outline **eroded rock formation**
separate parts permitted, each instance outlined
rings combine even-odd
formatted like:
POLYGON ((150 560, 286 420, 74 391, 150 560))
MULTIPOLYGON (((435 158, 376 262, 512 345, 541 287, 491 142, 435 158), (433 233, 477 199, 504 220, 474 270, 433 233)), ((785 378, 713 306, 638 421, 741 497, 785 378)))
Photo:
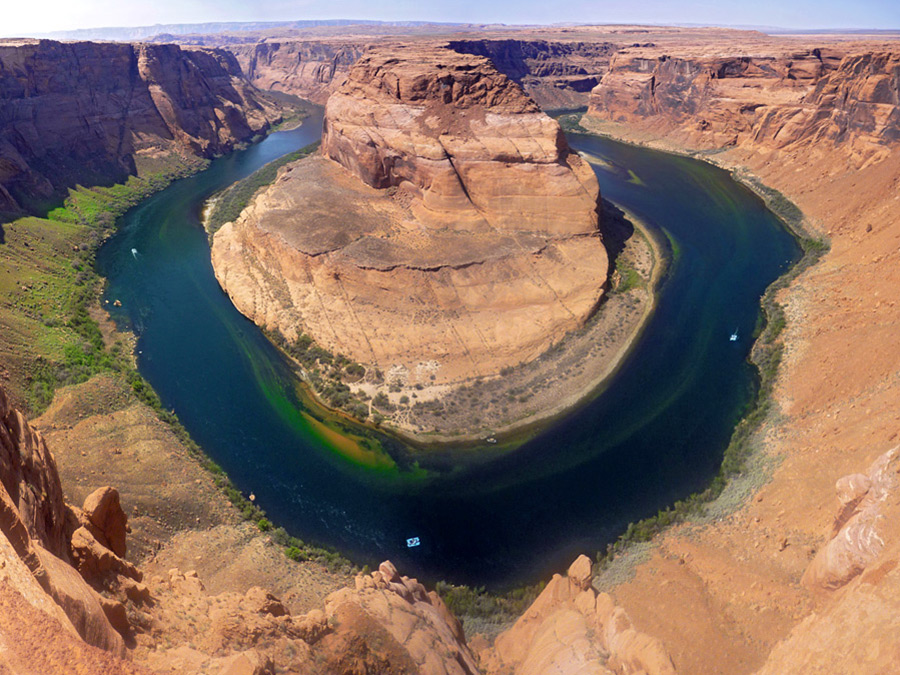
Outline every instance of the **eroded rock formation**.
POLYGON ((799 146, 817 151, 840 143, 855 154, 884 156, 885 144, 897 140, 900 126, 900 59, 891 52, 849 53, 835 46, 792 50, 770 47, 771 52, 760 54, 736 48, 732 53, 697 54, 685 49, 654 47, 628 47, 615 54, 607 73, 591 93, 589 116, 635 126, 668 136, 678 143, 699 148, 738 147, 776 149, 799 146))
POLYGON ((347 82, 328 100, 321 156, 287 167, 273 186, 261 193, 236 222, 225 225, 214 237, 213 262, 220 283, 244 315, 291 338, 305 332, 331 351, 379 368, 405 384, 455 381, 495 374, 505 367, 533 359, 589 317, 602 295, 609 265, 597 224, 598 184, 590 166, 569 149, 560 128, 516 85, 482 58, 434 48, 405 47, 367 55, 354 66, 347 82))
MULTIPOLYGON (((21 414, 9 405, 5 392, 0 390, 0 535, 1 578, 11 583, 28 603, 59 621, 63 629, 75 634, 89 644, 117 654, 124 654, 124 640, 118 631, 127 632, 127 625, 113 626, 108 617, 110 612, 124 616, 114 606, 116 601, 102 597, 73 567, 72 524, 78 516, 64 503, 56 465, 41 435, 32 428, 21 414)), ((102 549, 115 558, 114 552, 102 549)))
POLYGON ((590 91, 596 86, 608 68, 609 62, 618 47, 614 43, 602 41, 591 42, 579 41, 568 42, 536 39, 467 39, 450 41, 448 47, 459 52, 483 56, 491 60, 498 70, 520 84, 542 108, 577 108, 587 104, 590 91))
POLYGON ((66 188, 79 184, 108 184, 136 173, 142 157, 165 152, 208 157, 220 154, 266 129, 281 113, 243 79, 239 65, 231 53, 213 49, 183 49, 174 45, 67 43, 40 41, 0 42, 0 198, 0 208, 11 209, 23 201, 29 204, 63 194, 66 188))
POLYGON ((590 559, 582 554, 570 567, 566 575, 555 575, 540 595, 511 628, 497 637, 493 647, 480 650, 479 656, 487 673, 513 673, 517 675, 541 675, 545 673, 574 673, 596 675, 626 674, 643 672, 649 675, 674 675, 676 671, 664 646, 657 639, 636 630, 627 614, 607 593, 597 593, 592 586, 592 567, 590 559))
POLYGON ((248 80, 261 89, 280 91, 323 104, 331 93, 343 83, 352 65, 359 59, 366 47, 365 42, 331 41, 265 41, 250 45, 235 45, 228 48, 236 57, 248 80))

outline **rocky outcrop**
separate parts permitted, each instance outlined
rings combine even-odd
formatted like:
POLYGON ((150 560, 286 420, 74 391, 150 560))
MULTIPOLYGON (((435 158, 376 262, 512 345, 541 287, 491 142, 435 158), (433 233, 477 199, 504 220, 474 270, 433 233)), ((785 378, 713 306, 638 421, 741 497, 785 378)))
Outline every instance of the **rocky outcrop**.
POLYGON ((589 117, 627 124, 668 136, 676 143, 698 148, 738 147, 776 149, 807 147, 818 151, 837 145, 862 156, 884 155, 885 145, 897 140, 900 130, 900 62, 896 54, 873 52, 850 54, 834 47, 786 51, 783 47, 771 48, 769 53, 736 49, 731 53, 700 54, 654 47, 636 47, 620 50, 613 58, 607 73, 591 93, 589 117))
POLYGON ((347 82, 328 100, 322 155, 287 167, 273 186, 261 193, 239 219, 216 232, 212 255, 217 278, 240 310, 259 324, 278 329, 290 339, 306 332, 325 348, 376 368, 405 384, 447 383, 498 373, 502 368, 535 358, 566 333, 584 324, 602 297, 609 262, 597 226, 598 185, 591 167, 569 148, 557 123, 542 113, 525 92, 482 58, 442 49, 407 47, 367 55, 355 65, 347 82))
MULTIPOLYGON (((46 611, 48 597, 61 609, 64 616, 63 626, 73 630, 87 643, 116 654, 124 652, 124 640, 108 620, 103 599, 79 574, 71 565, 69 526, 75 516, 64 503, 56 466, 40 434, 33 429, 19 412, 11 408, 5 393, 0 389, 0 534, 4 540, 2 565, 27 570, 45 595, 41 597, 29 580, 25 587, 31 586, 32 592, 24 596, 35 607, 46 611)), ((61 620, 60 612, 54 611, 50 615, 61 620)), ((21 582, 25 575, 11 572, 21 582)))
POLYGON ((877 459, 867 472, 848 475, 837 481, 836 487, 839 505, 830 539, 818 552, 804 574, 802 581, 807 587, 834 590, 845 585, 879 557, 885 546, 885 532, 882 523, 892 516, 886 511, 891 507, 886 502, 897 493, 898 454, 900 448, 895 448, 877 459))
POLYGON ((522 86, 543 109, 562 108, 577 108, 587 104, 590 91, 596 86, 608 68, 611 57, 618 48, 614 43, 577 41, 567 42, 536 39, 532 40, 517 39, 495 40, 468 39, 449 41, 448 47, 458 52, 483 56, 489 59, 497 69, 522 86))
POLYGON ((435 675, 474 675, 479 672, 460 625, 435 592, 428 592, 415 580, 400 575, 389 561, 382 563, 374 573, 357 575, 354 589, 345 588, 330 595, 323 606, 294 617, 278 599, 257 586, 243 593, 227 592, 211 596, 195 572, 170 571, 166 579, 150 580, 160 605, 154 611, 154 624, 179 639, 168 648, 160 648, 140 634, 138 656, 153 668, 166 671, 174 668, 183 673, 245 673, 296 672, 326 675, 339 672, 429 673, 435 675))
POLYGON ((340 86, 346 78, 352 65, 359 59, 366 47, 364 42, 328 41, 267 41, 249 45, 235 45, 228 48, 235 56, 248 80, 260 89, 279 91, 324 104, 330 94, 340 86))
POLYGON ((487 673, 513 673, 517 675, 540 675, 544 673, 579 673, 595 675, 642 673, 649 675, 673 675, 676 671, 664 646, 652 637, 636 630, 625 611, 606 593, 597 593, 592 586, 591 560, 582 554, 570 567, 566 576, 555 575, 540 595, 510 629, 498 636, 492 648, 479 650, 479 658, 487 673))
POLYGON ((39 41, 0 42, 0 166, 0 207, 7 209, 57 197, 77 184, 108 184, 138 172, 143 158, 170 152, 211 158, 266 129, 281 113, 244 80, 236 59, 228 52, 211 49, 183 49, 174 45, 66 43, 39 41))

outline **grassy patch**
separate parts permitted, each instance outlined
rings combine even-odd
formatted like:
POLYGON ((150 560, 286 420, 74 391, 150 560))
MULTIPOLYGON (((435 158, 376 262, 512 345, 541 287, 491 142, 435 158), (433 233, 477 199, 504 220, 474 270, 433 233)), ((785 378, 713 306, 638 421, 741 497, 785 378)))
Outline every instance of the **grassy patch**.
POLYGON ((214 197, 214 204, 207 220, 206 226, 208 233, 213 234, 226 223, 234 221, 246 207, 259 190, 273 183, 277 176, 278 170, 287 164, 310 155, 318 149, 320 142, 317 141, 297 151, 288 154, 267 164, 246 178, 235 183, 214 197))
POLYGON ((613 291, 617 293, 625 293, 635 288, 642 288, 646 286, 646 283, 641 275, 633 265, 619 256, 616 261, 615 272, 616 272, 615 283, 613 291))
POLYGON ((72 189, 62 205, 50 211, 45 218, 18 217, 3 224, 4 242, 0 247, 0 356, 11 373, 9 388, 15 400, 34 413, 39 413, 48 405, 57 387, 82 382, 99 372, 120 371, 131 363, 122 343, 106 347, 98 324, 90 315, 89 308, 95 306, 101 282, 94 270, 94 255, 101 242, 111 234, 117 217, 173 180, 206 167, 206 160, 172 157, 166 162, 158 161, 158 171, 139 177, 132 175, 125 184, 102 187, 72 189))

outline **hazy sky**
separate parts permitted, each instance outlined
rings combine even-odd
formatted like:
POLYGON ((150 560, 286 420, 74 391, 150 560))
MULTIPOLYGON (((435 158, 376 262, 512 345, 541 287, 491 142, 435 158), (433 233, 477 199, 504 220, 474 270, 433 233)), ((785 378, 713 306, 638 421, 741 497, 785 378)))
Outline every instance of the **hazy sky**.
POLYGON ((564 2, 549 0, 392 0, 377 2, 370 0, 4 0, 0 33, 7 36, 87 27, 148 25, 158 23, 191 23, 215 21, 280 20, 342 18, 393 20, 415 20, 506 24, 567 22, 590 23, 698 23, 718 25, 762 25, 792 28, 900 28, 900 0, 600 0, 571 0, 564 2))

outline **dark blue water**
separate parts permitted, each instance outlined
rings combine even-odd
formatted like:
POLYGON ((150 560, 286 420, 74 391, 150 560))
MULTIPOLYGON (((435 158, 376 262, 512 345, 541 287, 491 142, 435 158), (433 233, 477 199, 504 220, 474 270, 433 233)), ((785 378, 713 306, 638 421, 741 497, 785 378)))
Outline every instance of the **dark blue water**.
POLYGON ((754 393, 756 377, 746 361, 762 292, 797 257, 796 244, 758 198, 721 171, 703 163, 587 136, 570 135, 573 146, 606 160, 597 171, 603 193, 673 239, 678 254, 662 288, 657 309, 640 342, 611 385, 602 395, 510 454, 485 462, 461 462, 457 470, 423 480, 419 471, 369 469, 345 460, 325 443, 300 413, 291 368, 255 327, 234 309, 212 275, 206 236, 199 223, 199 207, 208 196, 277 157, 318 139, 322 117, 313 118, 298 130, 273 134, 260 144, 218 160, 207 171, 174 184, 122 217, 118 232, 101 250, 97 264, 109 283, 106 298, 123 302, 117 318, 137 331, 140 370, 197 441, 245 493, 253 492, 272 520, 305 540, 332 545, 362 563, 391 558, 408 574, 492 586, 532 581, 565 566, 578 552, 603 550, 628 524, 704 487, 715 473, 732 430, 754 393), (420 536, 422 547, 406 549, 406 537, 420 536), (742 338, 735 343, 727 339, 736 328, 742 338))

